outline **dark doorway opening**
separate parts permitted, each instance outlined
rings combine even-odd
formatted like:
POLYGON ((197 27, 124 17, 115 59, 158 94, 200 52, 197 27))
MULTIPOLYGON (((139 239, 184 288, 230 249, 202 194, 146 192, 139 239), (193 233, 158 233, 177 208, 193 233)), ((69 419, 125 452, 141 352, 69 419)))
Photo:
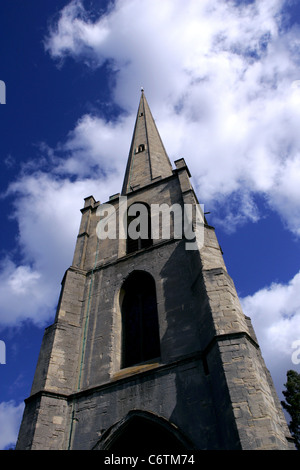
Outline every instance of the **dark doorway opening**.
POLYGON ((176 452, 176 454, 187 450, 187 447, 183 443, 170 429, 154 421, 138 416, 133 416, 128 422, 124 424, 108 446, 108 450, 118 453, 130 452, 164 452, 169 451, 176 452))

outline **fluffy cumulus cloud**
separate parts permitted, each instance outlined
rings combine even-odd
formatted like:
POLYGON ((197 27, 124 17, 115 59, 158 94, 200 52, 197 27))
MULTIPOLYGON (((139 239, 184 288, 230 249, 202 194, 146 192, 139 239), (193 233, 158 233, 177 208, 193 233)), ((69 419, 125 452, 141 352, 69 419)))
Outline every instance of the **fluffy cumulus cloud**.
POLYGON ((58 174, 66 174, 78 177, 88 177, 91 175, 96 175, 108 184, 112 181, 121 184, 126 162, 126 154, 129 152, 130 140, 134 124, 132 116, 122 116, 117 122, 107 122, 102 118, 86 114, 80 118, 75 127, 69 134, 65 142, 58 146, 58 150, 68 157, 55 159, 56 166, 54 170, 58 174))
POLYGON ((299 371, 300 357, 300 272, 287 284, 275 283, 268 287, 260 290, 252 296, 247 296, 241 300, 244 312, 251 317, 266 362, 269 368, 274 372, 273 378, 277 386, 284 383, 286 377, 281 374, 290 368, 299 371))
POLYGON ((24 404, 22 403, 18 405, 12 401, 7 402, 0 402, 0 422, 6 426, 0 426, 0 449, 9 449, 10 446, 14 447, 17 438, 22 416, 24 407, 24 404))
MULTIPOLYGON (((259 216, 255 207, 253 195, 259 193, 279 213, 291 231, 299 235, 300 212, 298 202, 300 195, 299 149, 300 145, 298 127, 300 112, 299 64, 300 50, 299 30, 295 27, 287 29, 282 9, 286 2, 279 0, 237 2, 188 0, 183 4, 181 0, 152 1, 134 0, 116 1, 106 13, 92 20, 80 0, 76 0, 69 3, 62 11, 59 19, 52 29, 45 43, 51 56, 59 61, 69 56, 94 68, 109 62, 115 81, 114 96, 116 103, 131 112, 136 102, 136 91, 140 85, 144 85, 165 143, 171 157, 183 156, 187 158, 202 199, 208 203, 229 201, 230 196, 240 192, 239 214, 228 214, 232 226, 250 220, 256 220, 259 216)), ((120 136, 124 128, 124 120, 111 127, 111 123, 99 123, 105 140, 106 134, 120 136)))
POLYGON ((11 326, 30 320, 38 326, 44 326, 53 316, 59 294, 59 284, 57 280, 62 278, 65 271, 71 264, 81 217, 80 209, 83 205, 85 197, 92 195, 102 202, 107 201, 110 195, 120 191, 126 160, 134 121, 129 115, 119 122, 117 132, 113 123, 105 123, 104 119, 83 115, 63 143, 58 143, 54 150, 45 143, 39 144, 40 160, 27 163, 22 174, 8 187, 5 196, 13 202, 12 218, 16 219, 19 229, 17 242, 18 248, 17 261, 14 252, 0 260, 0 327, 11 326), (116 131, 118 135, 118 153, 116 159, 116 131))
POLYGON ((90 194, 89 191, 100 192, 96 181, 87 179, 72 182, 68 179, 58 179, 46 173, 40 172, 22 177, 10 185, 7 195, 13 198, 15 202, 13 217, 17 220, 19 227, 19 234, 18 241, 20 261, 15 262, 12 254, 1 260, 0 267, 0 326, 11 326, 29 319, 38 325, 43 326, 52 317, 59 293, 58 279, 62 278, 64 272, 71 263, 80 221, 80 209, 83 205, 83 198, 90 194))
MULTIPOLYGON (((299 69, 300 49, 299 30, 296 26, 288 27, 283 10, 286 2, 282 0, 233 1, 163 0, 114 0, 102 14, 86 11, 83 1, 73 0, 64 7, 45 39, 45 51, 63 67, 65 58, 71 58, 92 69, 105 65, 111 76, 114 102, 125 111, 112 121, 88 113, 81 117, 62 143, 58 143, 56 149, 41 148, 50 166, 47 173, 34 167, 9 187, 8 194, 16 198, 15 217, 18 223, 22 262, 17 264, 9 257, 2 261, 1 280, 2 323, 8 324, 30 317, 35 322, 44 321, 58 298, 57 281, 71 261, 83 198, 91 194, 102 201, 120 190, 136 112, 139 87, 143 87, 171 160, 186 157, 200 201, 211 208, 215 206, 215 222, 221 212, 223 224, 232 229, 238 225, 258 220, 261 215, 254 196, 260 195, 271 208, 279 213, 287 227, 296 235, 300 235, 300 166, 300 105, 300 74, 299 69), (8 300, 13 295, 15 300, 12 310, 8 316, 8 300)), ((288 291, 289 286, 272 286, 245 302, 247 309, 265 295, 269 299, 288 291)), ((289 317, 285 324, 292 325, 294 320, 289 317)))

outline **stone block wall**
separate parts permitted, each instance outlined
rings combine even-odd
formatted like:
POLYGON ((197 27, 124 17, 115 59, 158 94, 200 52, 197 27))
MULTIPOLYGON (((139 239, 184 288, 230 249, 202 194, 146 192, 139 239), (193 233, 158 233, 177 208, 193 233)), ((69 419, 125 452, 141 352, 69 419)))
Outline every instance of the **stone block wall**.
MULTIPOLYGON (((31 393, 26 405, 17 448, 48 449, 90 449, 99 444, 104 433, 134 410, 152 413, 178 427, 197 449, 288 449, 288 431, 272 381, 264 364, 250 320, 243 314, 233 281, 227 273, 220 247, 213 228, 207 225, 203 215, 204 244, 197 250, 186 250, 186 239, 155 239, 151 247, 126 255, 126 240, 99 240, 96 230, 99 219, 97 212, 100 203, 90 196, 85 202, 72 265, 65 274, 54 324, 46 330, 31 393), (122 342, 121 291, 124 281, 134 270, 148 272, 155 279, 159 323, 161 358, 125 369, 121 368, 122 342)), ((189 180, 190 175, 184 160, 180 158, 172 175, 128 194, 128 203, 141 202, 148 204, 199 204, 189 180)), ((119 212, 118 197, 109 201, 119 212)))

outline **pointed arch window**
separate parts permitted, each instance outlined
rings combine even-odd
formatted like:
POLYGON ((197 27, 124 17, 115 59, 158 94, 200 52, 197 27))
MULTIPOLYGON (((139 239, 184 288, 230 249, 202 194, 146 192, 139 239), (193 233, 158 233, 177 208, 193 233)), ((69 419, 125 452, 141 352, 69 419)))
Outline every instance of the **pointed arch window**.
POLYGON ((156 358, 160 356, 160 347, 159 328, 155 282, 151 275, 142 271, 134 271, 123 284, 121 309, 122 315, 122 368, 128 367, 156 358))
POLYGON ((147 204, 143 203, 134 203, 128 208, 127 215, 127 254, 152 246, 153 242, 151 235, 151 219, 150 208, 147 204))

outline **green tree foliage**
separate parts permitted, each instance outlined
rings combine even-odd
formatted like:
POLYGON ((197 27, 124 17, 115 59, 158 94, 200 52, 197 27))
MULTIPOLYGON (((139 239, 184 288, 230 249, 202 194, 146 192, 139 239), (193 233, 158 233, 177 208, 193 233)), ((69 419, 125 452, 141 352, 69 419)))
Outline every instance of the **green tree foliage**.
POLYGON ((298 450, 300 450, 300 374, 293 370, 289 370, 287 373, 287 383, 283 385, 287 388, 283 393, 286 400, 281 402, 281 403, 284 408, 289 414, 291 416, 291 420, 289 424, 289 428, 293 438, 295 439, 295 444, 298 450))

